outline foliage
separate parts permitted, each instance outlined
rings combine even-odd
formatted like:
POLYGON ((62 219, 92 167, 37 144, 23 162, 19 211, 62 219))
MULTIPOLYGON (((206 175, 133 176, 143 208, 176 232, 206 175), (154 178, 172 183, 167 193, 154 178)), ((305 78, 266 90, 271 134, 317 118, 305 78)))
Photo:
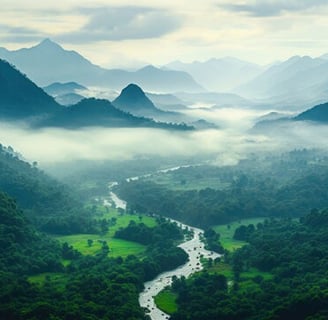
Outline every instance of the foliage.
POLYGON ((61 246, 48 237, 38 233, 28 222, 21 211, 17 207, 16 202, 4 194, 0 192, 0 271, 18 274, 33 274, 48 271, 61 271, 62 267, 59 261, 61 256, 61 246))
MULTIPOLYGON (((177 226, 160 219, 158 226, 148 227, 152 232, 152 242, 147 243, 147 249, 142 260, 132 255, 125 257, 108 258, 108 252, 111 244, 103 241, 101 250, 92 256, 88 255, 82 255, 65 241, 61 246, 49 236, 39 233, 29 223, 14 201, 4 194, 0 192, 0 284, 1 288, 0 297, 0 319, 28 319, 32 320, 55 319, 109 319, 126 320, 147 319, 138 302, 138 296, 143 287, 143 283, 159 273, 162 269, 169 268, 184 262, 186 258, 184 252, 177 251, 173 244, 184 236, 177 226), (65 259, 71 262, 65 267, 61 263, 65 259)), ((85 241, 86 246, 94 246, 94 243, 85 241)), ((151 220, 145 219, 151 226, 155 223, 151 220)), ((130 226, 137 224, 133 222, 130 226)))
POLYGON ((218 169, 214 167, 202 166, 190 168, 183 168, 174 173, 178 179, 188 176, 187 172, 193 176, 199 175, 203 180, 206 174, 209 178, 209 183, 212 187, 203 187, 199 189, 193 179, 194 189, 176 189, 175 185, 171 188, 169 184, 156 183, 156 177, 121 183, 117 188, 118 194, 129 203, 129 210, 173 217, 186 223, 206 228, 219 224, 224 224, 236 220, 254 217, 300 217, 314 208, 325 208, 328 204, 328 184, 327 159, 321 155, 322 159, 318 162, 310 152, 301 151, 262 161, 255 159, 256 166, 246 161, 235 167, 222 168, 218 169), (217 178, 217 188, 213 187, 214 176, 217 178))
MULTIPOLYGON (((172 285, 172 289, 177 295, 178 310, 170 319, 230 319, 260 320, 307 319, 322 319, 327 317, 328 313, 327 300, 328 296, 327 281, 328 259, 328 229, 326 228, 328 215, 328 210, 319 211, 313 210, 310 214, 302 218, 300 223, 289 219, 277 220, 273 219, 257 225, 256 229, 248 235, 249 245, 245 246, 224 258, 230 263, 233 274, 233 286, 220 291, 211 292, 207 290, 218 280, 215 280, 216 274, 207 274, 201 277, 202 281, 195 277, 188 281, 180 280, 172 285), (263 277, 261 273, 254 271, 254 267, 262 271, 269 271, 273 277, 263 277), (252 278, 245 279, 244 274, 253 274, 252 278), (206 299, 201 298, 206 294, 207 293, 206 299), (209 279, 205 282, 204 277, 209 279)), ((232 274, 226 274, 229 278, 232 274)))
POLYGON ((145 276, 148 281, 161 272, 173 269, 187 262, 187 255, 184 250, 175 246, 176 241, 183 240, 183 234, 180 228, 176 224, 168 222, 164 219, 158 219, 158 225, 152 228, 148 227, 142 223, 137 224, 133 221, 130 222, 129 226, 124 229, 121 229, 116 232, 115 237, 117 237, 132 241, 136 241, 148 246, 147 251, 147 257, 142 260, 146 271, 145 276))
POLYGON ((168 290, 162 290, 155 298, 155 303, 158 308, 168 314, 171 314, 176 312, 177 310, 176 298, 177 298, 176 294, 168 290))
POLYGON ((22 160, 20 156, 10 147, 7 148, 0 145, 0 189, 16 199, 19 206, 24 209, 25 214, 38 229, 50 233, 65 234, 69 234, 81 232, 100 232, 100 226, 91 216, 92 212, 87 210, 83 207, 82 202, 76 194, 66 186, 51 178, 37 168, 36 163, 30 164, 22 160))

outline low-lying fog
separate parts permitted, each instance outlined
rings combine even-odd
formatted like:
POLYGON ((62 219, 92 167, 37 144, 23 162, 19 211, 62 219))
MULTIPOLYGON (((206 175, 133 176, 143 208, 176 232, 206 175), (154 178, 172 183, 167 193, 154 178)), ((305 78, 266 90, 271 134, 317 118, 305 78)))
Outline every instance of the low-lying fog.
POLYGON ((248 153, 253 153, 285 151, 297 148, 328 148, 328 126, 299 122, 287 122, 275 126, 271 124, 259 133, 251 133, 251 129, 257 117, 261 115, 255 111, 242 109, 226 109, 214 110, 207 109, 196 109, 187 111, 200 118, 204 118, 219 125, 220 129, 215 130, 189 131, 170 131, 155 129, 138 128, 136 129, 128 128, 112 129, 95 127, 76 130, 69 130, 54 128, 32 130, 21 126, 5 123, 0 124, 0 141, 6 145, 11 145, 14 149, 23 154, 28 161, 38 161, 41 166, 58 162, 81 160, 127 160, 142 156, 164 156, 168 157, 181 156, 187 157, 201 155, 217 158, 217 163, 222 165, 233 164, 246 157, 248 153))

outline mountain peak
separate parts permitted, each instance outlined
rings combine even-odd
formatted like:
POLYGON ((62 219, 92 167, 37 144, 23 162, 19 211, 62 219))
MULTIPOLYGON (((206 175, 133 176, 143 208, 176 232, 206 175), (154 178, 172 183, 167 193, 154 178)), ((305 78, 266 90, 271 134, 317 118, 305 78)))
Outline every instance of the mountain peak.
POLYGON ((143 90, 136 84, 132 83, 130 84, 122 90, 121 95, 128 97, 132 99, 134 98, 138 98, 142 96, 145 96, 145 94, 143 90))
POLYGON ((138 72, 150 72, 159 70, 159 69, 152 65, 146 65, 146 66, 138 70, 138 72))
POLYGON ((50 49, 61 49, 62 51, 62 47, 60 45, 48 38, 46 38, 43 40, 33 48, 50 49))
POLYGON ((156 108, 150 99, 146 96, 144 92, 138 85, 131 83, 121 91, 121 94, 113 101, 113 105, 124 111, 130 112, 135 111, 138 109, 152 109, 152 110, 156 109, 156 108))

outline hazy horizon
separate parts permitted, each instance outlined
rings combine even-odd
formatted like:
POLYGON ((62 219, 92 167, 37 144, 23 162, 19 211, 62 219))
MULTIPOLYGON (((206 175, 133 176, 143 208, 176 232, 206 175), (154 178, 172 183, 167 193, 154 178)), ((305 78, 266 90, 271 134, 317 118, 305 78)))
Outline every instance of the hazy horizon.
POLYGON ((63 4, 52 0, 42 4, 34 0, 27 3, 5 0, 2 9, 2 23, 0 27, 0 35, 1 45, 11 50, 34 45, 45 38, 49 38, 63 45, 66 49, 75 50, 93 62, 104 67, 139 67, 147 64, 162 65, 177 60, 185 62, 204 61, 213 58, 221 58, 229 56, 263 65, 269 64, 279 60, 285 60, 294 55, 317 57, 327 53, 326 42, 326 15, 328 11, 328 4, 323 0, 309 1, 257 1, 253 0, 228 2, 224 0, 207 0, 200 3, 196 1, 163 1, 154 3, 147 0, 140 1, 137 5, 129 0, 120 1, 114 0, 109 3, 104 0, 90 1, 86 0, 76 1, 67 1, 63 4))

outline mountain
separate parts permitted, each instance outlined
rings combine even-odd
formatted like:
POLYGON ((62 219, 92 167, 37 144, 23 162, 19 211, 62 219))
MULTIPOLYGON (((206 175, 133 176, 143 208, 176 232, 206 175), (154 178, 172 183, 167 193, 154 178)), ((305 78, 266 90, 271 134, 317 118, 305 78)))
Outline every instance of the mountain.
POLYGON ((301 107, 310 103, 319 103, 327 100, 328 92, 328 60, 317 58, 295 56, 279 64, 274 65, 257 77, 245 85, 236 88, 235 92, 249 98, 264 99, 277 101, 281 104, 299 105, 301 107))
POLYGON ((156 122, 150 119, 142 117, 137 117, 131 114, 118 109, 107 100, 103 99, 90 98, 84 99, 75 105, 69 106, 61 110, 49 118, 39 123, 40 127, 55 127, 74 128, 90 126, 119 127, 143 127, 182 130, 188 130, 193 128, 185 125, 179 125, 156 122))
POLYGON ((67 51, 57 44, 49 39, 45 39, 37 45, 30 48, 25 48, 13 51, 4 50, 0 50, 0 57, 15 65, 20 70, 27 74, 27 76, 39 85, 44 86, 57 81, 64 82, 68 82, 73 80, 84 83, 78 80, 87 78, 89 74, 95 74, 99 75, 103 72, 101 68, 93 64, 75 51, 67 51))
POLYGON ((165 68, 188 72, 194 79, 207 89, 211 91, 229 92, 234 88, 251 80, 263 72, 264 68, 258 65, 230 57, 218 59, 213 59, 203 62, 196 61, 191 63, 183 63, 179 61, 172 62, 166 65, 165 68))
POLYGON ((328 101, 327 103, 321 104, 314 107, 310 109, 305 111, 294 118, 296 120, 303 120, 310 121, 323 122, 327 123, 328 121, 328 101))
POLYGON ((169 122, 183 122, 187 118, 179 113, 175 112, 163 111, 157 108, 144 92, 138 85, 134 84, 130 84, 125 88, 123 89, 118 97, 112 102, 114 106, 119 109, 137 116, 152 118, 156 120, 164 121, 169 122))
POLYGON ((149 99, 157 106, 162 110, 168 111, 175 110, 183 110, 187 108, 184 104, 184 101, 183 101, 174 95, 172 94, 159 94, 149 93, 147 92, 146 94, 149 99))
POLYGON ((137 113, 140 111, 159 111, 152 102, 146 95, 142 89, 138 85, 134 84, 130 84, 122 90, 120 94, 113 102, 115 106, 124 111, 132 113, 132 114, 137 113))
POLYGON ((204 90, 190 75, 184 72, 163 70, 150 66, 141 69, 136 71, 126 71, 118 69, 105 69, 93 64, 78 53, 74 51, 67 51, 53 41, 46 39, 37 45, 30 48, 25 48, 14 51, 10 51, 0 47, 0 57, 7 60, 25 73, 30 78, 40 86, 45 86, 54 82, 67 82, 74 81, 89 86, 109 87, 112 89, 120 89, 126 86, 130 83, 137 83, 149 91, 169 92, 176 91, 185 91, 196 92, 204 90))
POLYGON ((149 119, 133 116, 115 108, 108 100, 92 99, 85 99, 75 105, 66 108, 60 105, 50 96, 7 62, 0 60, 0 118, 14 120, 32 120, 30 124, 36 127, 50 126, 75 128, 87 126, 126 127, 147 127, 183 130, 192 128, 184 125, 177 125, 162 123, 158 123, 149 119))
POLYGON ((153 66, 149 65, 133 73, 132 74, 132 82, 137 83, 141 86, 147 90, 151 91, 160 92, 175 92, 179 91, 196 92, 201 92, 205 91, 203 87, 196 82, 195 81, 190 74, 182 71, 170 70, 165 70, 157 68, 153 66))
POLYGON ((56 102, 60 103, 59 104, 67 106, 76 104, 85 98, 85 97, 78 93, 81 92, 89 90, 85 87, 75 82, 71 82, 63 83, 55 82, 43 88, 44 91, 55 98, 56 102))
POLYGON ((79 91, 83 90, 87 90, 87 88, 75 82, 68 82, 64 83, 56 82, 44 87, 43 86, 43 90, 50 95, 55 97, 56 96, 72 93, 76 93, 79 91))
POLYGON ((73 93, 69 93, 65 94, 59 95, 55 97, 56 102, 64 106, 70 106, 78 103, 85 98, 85 97, 79 94, 73 93))
POLYGON ((0 118, 20 119, 30 117, 40 117, 53 112, 60 108, 53 98, 48 95, 19 71, 7 62, 3 60, 0 60, 0 118))
MULTIPOLYGON (((328 102, 315 106, 293 117, 290 115, 279 113, 273 112, 262 117, 258 118, 256 123, 251 132, 261 133, 259 132, 267 133, 271 131, 274 132, 286 132, 297 125, 301 126, 303 121, 310 121, 324 124, 328 124, 328 102)), ((306 125, 306 123, 303 124, 306 125)))
POLYGON ((139 119, 114 107, 109 101, 104 99, 88 98, 89 99, 84 99, 75 105, 67 107, 54 115, 53 117, 42 122, 41 126, 55 126, 59 127, 72 128, 88 126, 96 126, 123 127, 141 126, 142 123, 152 122, 147 119, 139 119))

